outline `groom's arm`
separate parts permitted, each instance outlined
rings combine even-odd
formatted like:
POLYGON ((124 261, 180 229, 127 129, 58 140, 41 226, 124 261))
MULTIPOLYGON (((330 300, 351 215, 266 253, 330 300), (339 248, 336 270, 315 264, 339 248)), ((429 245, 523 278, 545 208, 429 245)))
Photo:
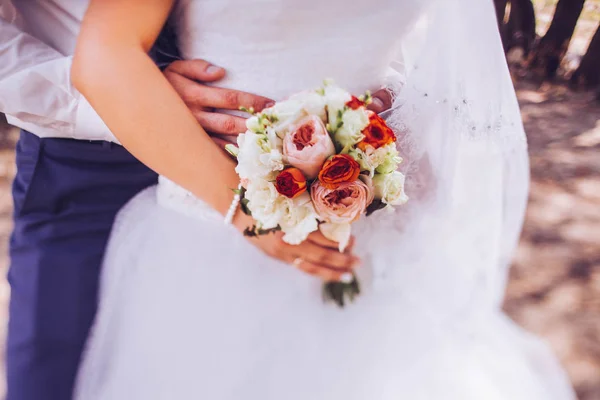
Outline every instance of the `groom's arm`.
POLYGON ((19 14, 9 1, 0 2, 0 111, 5 113, 10 123, 25 129, 31 130, 40 136, 57 136, 74 137, 79 97, 78 93, 70 86, 69 73, 71 62, 70 57, 66 57, 51 47, 23 31, 17 24, 19 14))
POLYGON ((103 140, 116 142, 117 140, 86 100, 71 84, 69 75, 73 57, 63 55, 55 49, 23 30, 17 11, 9 1, 0 1, 0 112, 5 114, 10 124, 29 131, 41 137, 60 137, 93 140, 103 140))
MULTIPOLYGON (((72 85, 69 76, 73 57, 64 55, 40 40, 26 33, 19 22, 19 16, 11 1, 0 0, 0 112, 6 113, 9 123, 32 132, 41 137, 63 137, 90 140, 118 141, 87 101, 72 85)), ((153 58, 161 65, 178 93, 194 111, 195 115, 201 123, 209 121, 209 129, 215 136, 215 141, 221 145, 225 142, 218 134, 232 134, 246 131, 243 119, 212 112, 219 104, 226 108, 236 109, 241 104, 255 104, 258 110, 270 101, 262 97, 232 90, 210 88, 202 83, 219 81, 225 73, 222 68, 209 68, 209 64, 201 60, 171 62, 178 57, 171 46, 175 38, 165 35, 157 47, 153 58), (240 98, 244 103, 234 104, 240 98), (226 98, 229 104, 223 104, 226 98)))
MULTIPOLYGON (((0 0, 0 112, 5 113, 11 124, 30 131, 42 137, 63 137, 92 140, 118 141, 83 96, 72 86, 69 75, 72 57, 64 55, 45 43, 26 33, 17 25, 18 15, 10 0, 0 0)), ((257 111, 270 104, 271 100, 244 92, 208 86, 204 83, 214 83, 225 77, 225 70, 202 60, 178 60, 175 36, 166 28, 151 52, 154 59, 164 70, 164 74, 199 122, 221 147, 228 141, 234 141, 236 134, 245 131, 245 119, 215 112, 214 109, 237 110, 240 104, 253 104, 257 111)), ((380 102, 372 105, 378 113, 390 106, 385 92, 377 92, 375 98, 381 97, 380 102)))

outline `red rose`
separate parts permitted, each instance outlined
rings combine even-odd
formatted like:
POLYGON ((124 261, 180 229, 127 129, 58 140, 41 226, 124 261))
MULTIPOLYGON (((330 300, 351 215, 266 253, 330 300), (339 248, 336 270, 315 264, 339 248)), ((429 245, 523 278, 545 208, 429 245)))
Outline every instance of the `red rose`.
POLYGON ((307 184, 306 179, 300 170, 292 167, 284 170, 277 176, 276 181, 276 188, 279 193, 287 197, 292 199, 297 197, 306 191, 307 184))
POLYGON ((365 106, 365 103, 356 97, 354 96, 352 96, 350 102, 349 100, 346 104, 350 109, 355 110, 359 109, 361 107, 365 106))
POLYGON ((365 137, 362 141, 357 144, 357 147, 364 151, 365 151, 368 145, 370 145, 376 149, 395 142, 396 141, 396 137, 392 129, 388 127, 386 123, 380 116, 375 113, 371 113, 369 119, 370 123, 362 132, 365 137))
POLYGON ((340 155, 335 155, 325 162, 319 174, 318 178, 322 185, 328 189, 335 189, 342 183, 355 181, 358 177, 360 173, 360 166, 357 161, 347 154, 338 154, 340 155))

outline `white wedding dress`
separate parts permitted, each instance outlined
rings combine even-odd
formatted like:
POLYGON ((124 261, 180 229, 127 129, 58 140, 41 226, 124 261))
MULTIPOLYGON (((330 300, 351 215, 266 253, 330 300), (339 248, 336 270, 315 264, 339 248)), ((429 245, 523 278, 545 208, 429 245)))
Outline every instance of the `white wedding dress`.
POLYGON ((364 294, 344 309, 322 302, 320 281, 262 254, 208 206, 168 180, 139 194, 122 210, 116 222, 105 260, 99 312, 78 379, 77 400, 406 400, 570 400, 576 398, 565 375, 547 346, 515 325, 500 310, 510 259, 520 232, 527 194, 528 170, 526 144, 516 100, 499 41, 491 0, 182 0, 174 11, 184 58, 204 58, 229 70, 221 85, 280 99, 299 91, 319 86, 324 78, 333 78, 339 85, 357 94, 387 85, 395 96, 394 109, 388 120, 399 136, 410 200, 407 206, 391 213, 380 212, 356 223, 357 252, 365 262, 359 271, 364 294))

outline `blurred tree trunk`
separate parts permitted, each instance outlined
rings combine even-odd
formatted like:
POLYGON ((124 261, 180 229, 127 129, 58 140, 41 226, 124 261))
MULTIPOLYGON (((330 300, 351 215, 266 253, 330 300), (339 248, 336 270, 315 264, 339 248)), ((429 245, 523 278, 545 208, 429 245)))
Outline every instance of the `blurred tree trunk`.
POLYGON ((494 0, 496 11, 498 26, 502 40, 502 42, 506 50, 506 32, 504 21, 506 14, 506 9, 508 4, 508 0, 494 0))
POLYGON ((506 9, 508 2, 508 0, 494 0, 494 2, 496 10, 498 22, 499 25, 503 25, 504 17, 505 17, 506 9))
MULTIPOLYGON (((507 52, 513 48, 520 47, 524 50, 525 54, 528 54, 536 38, 536 27, 535 10, 531 0, 509 0, 510 8, 510 13, 507 22, 502 29, 504 46, 507 52)), ((496 3, 497 10, 501 8, 501 4, 498 0, 496 3)))
POLYGON ((600 26, 591 41, 587 51, 583 58, 579 67, 571 78, 571 82, 578 86, 586 88, 593 88, 600 85, 600 26))
POLYGON ((555 12, 552 22, 545 36, 540 40, 530 64, 531 69, 539 71, 546 79, 551 79, 555 77, 562 59, 566 53, 578 20, 582 12, 585 0, 559 0, 555 12))

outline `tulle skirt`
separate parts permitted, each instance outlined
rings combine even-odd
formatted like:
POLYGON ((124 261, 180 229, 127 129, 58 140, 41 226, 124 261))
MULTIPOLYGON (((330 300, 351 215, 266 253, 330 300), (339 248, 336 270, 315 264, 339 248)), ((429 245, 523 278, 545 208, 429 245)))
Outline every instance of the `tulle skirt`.
MULTIPOLYGON (((445 301, 434 299, 436 293, 453 283, 442 276, 430 294, 408 275, 399 280, 373 273, 379 263, 392 264, 397 257, 379 258, 363 249, 368 265, 361 272, 365 293, 344 309, 322 302, 320 281, 268 257, 207 209, 199 214, 180 212, 195 207, 181 202, 175 207, 164 206, 159 186, 140 193, 119 215, 106 257, 98 317, 79 373, 77 400, 171 400, 175 399, 264 400, 421 400, 569 400, 575 398, 562 370, 546 346, 514 324, 496 307, 482 307, 459 296, 441 296, 445 301), (434 312, 441 304, 455 303, 477 311, 434 312)), ((451 257, 444 256, 447 263, 436 271, 452 268, 451 257)), ((401 270, 410 270, 409 249, 401 270)), ((385 242, 385 233, 377 240, 385 242)))

